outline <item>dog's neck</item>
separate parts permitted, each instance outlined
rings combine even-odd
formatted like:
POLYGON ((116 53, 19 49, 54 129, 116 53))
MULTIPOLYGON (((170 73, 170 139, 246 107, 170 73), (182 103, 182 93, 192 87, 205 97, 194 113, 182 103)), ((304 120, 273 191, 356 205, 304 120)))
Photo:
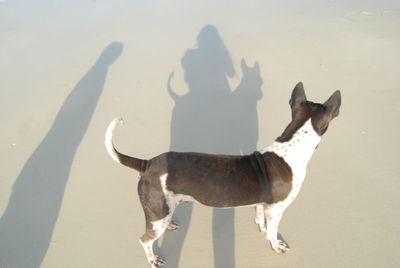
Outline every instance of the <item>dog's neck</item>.
POLYGON ((313 153, 320 142, 321 138, 316 132, 313 127, 310 118, 299 128, 294 132, 292 136, 289 140, 284 142, 280 142, 276 140, 270 145, 260 151, 262 153, 268 152, 272 152, 284 159, 287 164, 291 167, 294 173, 302 174, 304 172, 305 176, 305 170, 308 163, 313 153))

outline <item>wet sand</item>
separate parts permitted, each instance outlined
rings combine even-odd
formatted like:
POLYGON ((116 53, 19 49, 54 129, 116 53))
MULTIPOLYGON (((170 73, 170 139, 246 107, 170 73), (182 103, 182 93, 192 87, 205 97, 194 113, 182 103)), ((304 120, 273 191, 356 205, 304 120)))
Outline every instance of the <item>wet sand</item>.
POLYGON ((400 115, 398 64, 400 60, 400 6, 396 1, 338 2, 322 1, 317 5, 302 1, 291 4, 275 4, 270 1, 251 2, 231 1, 172 2, 92 1, 43 1, 39 4, 25 1, 2 0, 0 4, 0 71, 2 75, 0 86, 2 173, 0 179, 0 267, 14 268, 45 267, 147 267, 143 250, 137 239, 144 233, 144 217, 136 192, 137 173, 114 163, 104 150, 103 139, 106 126, 114 116, 123 116, 126 124, 115 132, 115 144, 123 152, 147 159, 167 150, 238 154, 248 153, 266 146, 281 133, 290 120, 289 97, 295 83, 303 81, 309 100, 323 102, 338 88, 342 93, 342 105, 339 117, 333 121, 309 164, 308 173, 299 196, 284 214, 279 230, 292 249, 284 255, 275 254, 254 223, 254 209, 250 207, 217 210, 196 204, 186 204, 177 209, 175 219, 183 225, 179 232, 166 233, 155 250, 168 261, 168 267, 399 267, 400 202, 398 122, 400 115))

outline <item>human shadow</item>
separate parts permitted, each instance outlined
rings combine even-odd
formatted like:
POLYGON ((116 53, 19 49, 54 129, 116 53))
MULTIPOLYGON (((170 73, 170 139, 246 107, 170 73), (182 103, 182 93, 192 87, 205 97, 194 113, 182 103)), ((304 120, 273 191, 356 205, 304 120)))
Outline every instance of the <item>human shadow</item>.
POLYGON ((5 211, 0 220, 0 267, 25 268, 36 268, 40 266, 48 250, 52 235, 60 210, 66 184, 68 180, 73 159, 77 149, 87 129, 99 98, 103 90, 108 68, 122 54, 123 44, 115 42, 106 47, 95 64, 78 83, 66 99, 56 116, 54 123, 42 141, 29 158, 22 169, 13 186, 12 193, 5 211))
MULTIPOLYGON (((211 25, 207 25, 200 32, 197 38, 198 46, 197 48, 187 50, 181 61, 184 71, 184 78, 188 86, 188 93, 180 96, 174 92, 171 86, 172 73, 168 80, 168 91, 175 104, 172 112, 170 149, 176 151, 191 151, 221 154, 236 154, 252 152, 256 147, 258 136, 257 102, 262 96, 261 86, 262 82, 258 62, 251 68, 242 60, 243 77, 237 89, 233 93, 228 82, 228 77, 233 77, 235 72, 231 58, 227 49, 216 28, 211 25)), ((218 268, 235 267, 235 227, 234 220, 235 212, 233 208, 227 209, 213 209, 213 233, 214 265, 218 268)), ((191 203, 180 205, 175 211, 174 218, 181 226, 178 232, 166 233, 161 244, 161 249, 167 261, 167 267, 178 267, 180 256, 191 218, 193 205, 191 203)))

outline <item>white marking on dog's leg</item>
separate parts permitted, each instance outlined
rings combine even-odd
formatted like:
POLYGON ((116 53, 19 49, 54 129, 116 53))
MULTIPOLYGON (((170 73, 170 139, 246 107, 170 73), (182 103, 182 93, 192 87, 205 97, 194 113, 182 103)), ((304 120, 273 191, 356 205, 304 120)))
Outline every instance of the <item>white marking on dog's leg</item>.
POLYGON ((166 173, 160 176, 160 182, 162 190, 164 194, 167 205, 169 208, 169 217, 170 221, 166 228, 173 231, 178 230, 180 226, 179 225, 178 223, 172 220, 172 216, 174 212, 174 211, 178 205, 184 202, 188 202, 193 201, 193 198, 189 196, 180 194, 176 194, 173 192, 168 190, 167 188, 167 184, 168 174, 166 173))
POLYGON ((278 226, 282 216, 284 209, 285 208, 279 207, 267 207, 265 208, 265 212, 267 223, 267 230, 266 237, 270 242, 273 249, 278 253, 283 253, 289 250, 289 248, 284 241, 278 239, 277 234, 278 236, 278 226))
POLYGON ((163 192, 166 197, 170 194, 168 190, 167 189, 167 183, 168 173, 166 173, 160 176, 160 182, 162 189, 163 192))
POLYGON ((264 209, 264 205, 257 205, 256 207, 255 205, 256 213, 255 221, 259 228, 260 232, 265 232, 267 231, 265 219, 264 209))
POLYGON ((160 182, 161 186, 166 202, 167 205, 169 209, 169 215, 172 221, 172 215, 175 209, 178 204, 178 201, 175 194, 167 189, 167 183, 168 173, 166 173, 160 176, 160 182))
POLYGON ((163 219, 153 222, 152 222, 154 234, 155 232, 156 239, 158 239, 164 232, 169 224, 171 220, 171 216, 169 215, 163 219))
POLYGON ((154 257, 153 246, 154 240, 143 241, 141 238, 140 240, 139 240, 145 252, 146 256, 147 259, 149 263, 154 257))
POLYGON ((170 221, 170 217, 169 215, 163 219, 156 221, 150 223, 152 227, 152 229, 151 230, 147 230, 145 236, 144 234, 140 240, 141 245, 144 249, 147 259, 151 267, 155 268, 162 267, 165 263, 165 261, 160 257, 154 254, 153 249, 153 245, 156 240, 163 234, 167 227, 170 221))

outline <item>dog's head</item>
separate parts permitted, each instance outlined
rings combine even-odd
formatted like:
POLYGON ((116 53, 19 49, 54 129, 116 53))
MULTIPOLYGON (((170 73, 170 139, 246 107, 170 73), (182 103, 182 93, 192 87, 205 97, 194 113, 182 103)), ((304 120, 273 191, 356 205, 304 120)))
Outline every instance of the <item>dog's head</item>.
POLYGON ((302 82, 299 82, 293 90, 289 103, 292 110, 292 121, 281 136, 277 140, 282 142, 289 140, 295 131, 301 127, 304 123, 310 119, 313 127, 316 133, 321 136, 325 133, 329 125, 330 121, 339 115, 339 109, 341 105, 341 93, 337 89, 323 104, 311 102, 307 100, 302 82))
POLYGON ((307 100, 304 89, 303 85, 300 81, 294 89, 289 103, 291 107, 292 111, 292 120, 306 121, 311 118, 311 121, 315 131, 321 136, 325 133, 329 125, 330 121, 339 115, 339 109, 341 105, 341 96, 340 91, 335 91, 328 99, 325 103, 321 104, 312 102, 307 100))
POLYGON ((263 80, 261 76, 259 63, 256 61, 254 65, 252 67, 248 65, 244 59, 242 59, 241 62, 241 68, 243 75, 240 85, 237 90, 240 91, 244 91, 243 93, 247 96, 255 97, 257 99, 261 99, 262 97, 262 92, 261 87, 263 83, 263 80))

